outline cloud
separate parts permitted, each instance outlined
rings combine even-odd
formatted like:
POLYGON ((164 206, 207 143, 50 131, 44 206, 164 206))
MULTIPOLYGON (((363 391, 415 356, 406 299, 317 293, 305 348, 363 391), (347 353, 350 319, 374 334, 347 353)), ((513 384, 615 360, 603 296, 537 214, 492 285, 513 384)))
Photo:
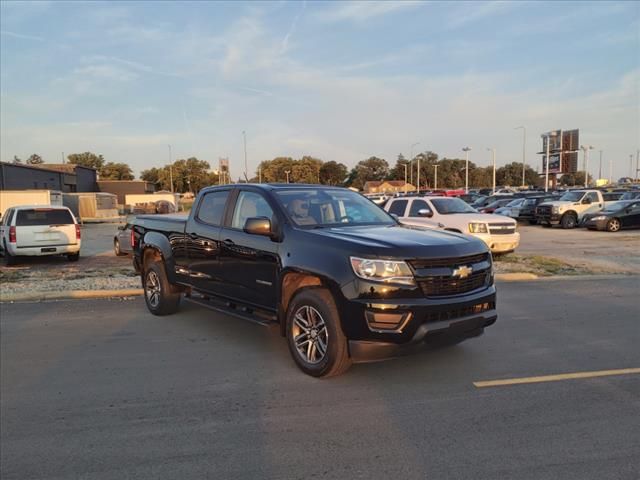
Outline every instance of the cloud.
POLYGON ((510 10, 516 6, 514 2, 500 1, 496 0, 487 2, 463 2, 461 7, 455 10, 446 25, 446 27, 451 29, 458 28, 477 21, 490 17, 503 14, 510 10))
POLYGON ((288 31, 282 41, 281 48, 281 53, 285 53, 288 48, 288 43, 290 38, 294 32, 296 28, 298 22, 305 9, 306 9, 307 1, 303 0, 302 9, 298 12, 294 18, 288 31))
POLYGON ((46 39, 42 37, 38 36, 23 34, 10 31, 2 30, 1 32, 0 30, 0 35, 18 39, 29 40, 35 41, 42 42, 46 41, 46 39))
POLYGON ((93 77, 99 79, 104 79, 113 80, 121 82, 128 82, 139 78, 137 74, 114 65, 106 64, 99 64, 97 65, 91 65, 74 69, 71 75, 78 77, 93 77))
POLYGON ((349 21, 358 23, 363 22, 372 18, 394 13, 399 11, 424 5, 423 1, 405 1, 355 1, 349 2, 331 3, 332 7, 328 9, 318 12, 315 16, 318 20, 329 22, 336 22, 349 21), (335 7, 332 5, 340 5, 335 7))

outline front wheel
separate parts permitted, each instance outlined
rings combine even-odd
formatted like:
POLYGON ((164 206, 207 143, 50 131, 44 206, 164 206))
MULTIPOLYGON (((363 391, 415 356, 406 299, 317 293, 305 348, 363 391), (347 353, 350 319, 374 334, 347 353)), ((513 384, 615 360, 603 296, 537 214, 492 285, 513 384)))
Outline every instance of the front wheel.
POLYGON ((577 225, 577 219, 575 215, 571 214, 566 214, 562 217, 561 222, 561 226, 565 229, 572 229, 576 227, 577 225))
POLYGON ((621 229, 621 225, 620 220, 616 218, 611 218, 607 223, 606 227, 607 231, 612 232, 617 232, 621 229))
POLYGON ((292 356, 297 365, 304 373, 316 377, 327 377, 340 375, 346 371, 352 363, 348 353, 347 341, 341 327, 338 311, 331 293, 327 289, 315 288, 303 290, 294 297, 288 309, 286 326, 288 345, 292 356))
POLYGON ((163 265, 154 261, 149 264, 144 271, 143 278, 143 286, 145 301, 149 311, 155 315, 166 315, 174 313, 178 310, 181 296, 169 282, 163 265))

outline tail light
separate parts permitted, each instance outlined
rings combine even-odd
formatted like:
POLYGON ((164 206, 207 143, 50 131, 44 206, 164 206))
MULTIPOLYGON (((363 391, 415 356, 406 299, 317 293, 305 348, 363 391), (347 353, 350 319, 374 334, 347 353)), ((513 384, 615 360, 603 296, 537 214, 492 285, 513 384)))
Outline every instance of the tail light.
POLYGON ((132 248, 135 248, 136 246, 136 242, 135 233, 133 229, 131 229, 130 232, 130 243, 132 248))
POLYGON ((17 241, 16 232, 16 228, 15 226, 11 226, 9 230, 9 242, 12 243, 16 243, 17 241))
POLYGON ((81 233, 80 226, 79 224, 75 224, 76 240, 80 240, 81 238, 81 233))

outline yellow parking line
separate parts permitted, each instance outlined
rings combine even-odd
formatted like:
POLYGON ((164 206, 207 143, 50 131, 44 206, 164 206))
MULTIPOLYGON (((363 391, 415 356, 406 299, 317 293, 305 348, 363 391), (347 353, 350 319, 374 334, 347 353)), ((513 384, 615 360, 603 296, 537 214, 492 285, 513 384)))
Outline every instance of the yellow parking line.
POLYGON ((473 382, 473 385, 478 388, 523 384, 547 382, 559 381, 575 379, 589 378, 619 375, 640 374, 640 368, 625 368, 627 369, 608 370, 570 373, 541 376, 516 378, 508 379, 473 382))

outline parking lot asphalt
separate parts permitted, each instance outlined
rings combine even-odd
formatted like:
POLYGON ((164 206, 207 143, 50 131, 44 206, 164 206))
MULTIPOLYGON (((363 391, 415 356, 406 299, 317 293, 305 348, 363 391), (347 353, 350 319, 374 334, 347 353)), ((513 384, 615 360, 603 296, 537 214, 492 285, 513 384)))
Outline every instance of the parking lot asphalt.
POLYGON ((640 367, 639 276, 610 280, 586 279, 499 284, 499 320, 485 335, 454 347, 436 349, 382 363, 357 365, 341 377, 325 380, 308 378, 294 366, 284 341, 276 331, 186 304, 178 315, 151 317, 141 299, 1 304, 1 476, 3 480, 41 478, 174 478, 308 478, 605 479, 637 479, 640 475, 640 375, 623 375, 477 389, 472 382, 555 374, 640 367))

